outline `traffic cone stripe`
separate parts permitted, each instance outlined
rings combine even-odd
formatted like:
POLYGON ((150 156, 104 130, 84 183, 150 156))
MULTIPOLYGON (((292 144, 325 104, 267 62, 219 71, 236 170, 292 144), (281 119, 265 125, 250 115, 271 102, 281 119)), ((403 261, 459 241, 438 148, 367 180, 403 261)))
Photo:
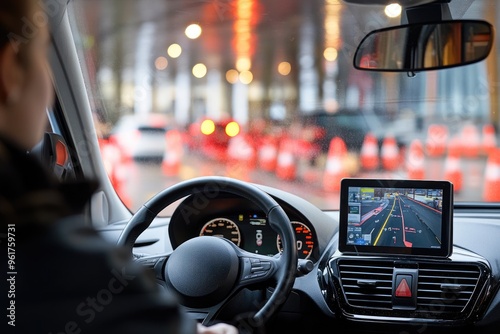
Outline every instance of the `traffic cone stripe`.
POLYGON ((500 178, 500 167, 497 165, 491 165, 486 167, 485 176, 486 179, 499 180, 500 178))
POLYGON ((387 136, 383 141, 381 149, 381 155, 382 165, 385 170, 391 171, 396 170, 399 166, 400 158, 399 154, 400 154, 395 138, 391 136, 387 136))
POLYGON ((296 171, 295 158, 293 152, 294 147, 293 146, 293 141, 289 139, 284 139, 281 143, 280 148, 277 159, 276 174, 277 177, 284 180, 291 180, 295 179, 296 175, 296 171))
POLYGON ((483 133, 482 150, 483 154, 489 154, 496 148, 497 144, 496 139, 495 129, 492 124, 487 124, 483 126, 483 133))
POLYGON ((376 138, 373 134, 369 133, 365 136, 362 146, 360 154, 361 164, 362 167, 367 170, 373 170, 378 168, 379 162, 379 156, 378 158, 379 151, 378 146, 378 142, 376 138))
POLYGON ((327 160, 326 171, 333 173, 337 173, 341 171, 342 169, 342 165, 340 160, 335 158, 330 158, 327 160))
POLYGON ((165 150, 161 166, 163 174, 167 176, 175 176, 179 174, 183 152, 182 136, 179 130, 168 130, 165 136, 165 150))
POLYGON ((407 169, 408 177, 412 179, 423 179, 425 176, 424 161, 424 157, 423 146, 419 139, 415 139, 410 145, 408 154, 406 167, 407 169))
POLYGON ((480 139, 478 131, 475 125, 466 125, 462 130, 461 138, 462 140, 462 147, 463 155, 470 158, 474 158, 478 156, 479 152, 480 144, 480 139))
POLYGON ((323 187, 325 191, 340 191, 340 182, 342 178, 350 176, 349 174, 344 168, 343 164, 343 160, 347 154, 347 148, 345 142, 339 137, 335 137, 331 139, 326 163, 325 170, 323 177, 323 187))
POLYGON ((264 138, 264 142, 261 147, 258 154, 259 164, 260 168, 266 171, 274 171, 276 167, 277 163, 277 157, 278 153, 277 140, 271 137, 267 137, 269 138, 264 138))
POLYGON ((441 156, 445 153, 446 149, 446 145, 448 138, 448 129, 446 125, 433 124, 428 127, 428 133, 425 147, 427 155, 433 157, 437 157, 441 156))
POLYGON ((483 195, 484 201, 491 202, 500 202, 500 191, 497 189, 500 189, 500 149, 496 148, 489 155, 485 172, 483 195))
POLYGON ((292 165, 294 161, 293 156, 294 155, 290 152, 281 152, 278 156, 278 164, 280 165, 284 165, 289 166, 287 165, 292 165))
POLYGON ((261 159, 265 160, 274 159, 274 156, 275 158, 277 154, 277 150, 276 147, 270 145, 266 145, 260 149, 260 155, 261 159))

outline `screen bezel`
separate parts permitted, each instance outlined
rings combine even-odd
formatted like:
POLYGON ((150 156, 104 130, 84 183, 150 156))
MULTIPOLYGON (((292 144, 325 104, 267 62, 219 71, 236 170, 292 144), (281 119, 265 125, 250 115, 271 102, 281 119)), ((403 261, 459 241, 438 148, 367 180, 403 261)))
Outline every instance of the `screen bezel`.
POLYGON ((453 208, 453 184, 448 181, 422 180, 375 179, 345 178, 341 180, 340 200, 339 245, 339 251, 343 253, 350 254, 368 255, 372 254, 377 255, 414 256, 448 258, 452 252, 453 208), (397 188, 436 189, 443 189, 442 208, 441 237, 441 248, 394 247, 384 246, 368 246, 347 244, 348 201, 349 187, 397 188))

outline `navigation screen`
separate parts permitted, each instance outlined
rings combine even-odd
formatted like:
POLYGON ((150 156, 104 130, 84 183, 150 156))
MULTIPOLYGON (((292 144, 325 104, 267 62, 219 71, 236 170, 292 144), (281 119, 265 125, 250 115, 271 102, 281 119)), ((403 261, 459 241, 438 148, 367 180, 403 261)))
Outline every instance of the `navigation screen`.
POLYGON ((428 181, 397 181, 381 180, 377 182, 370 180, 365 180, 365 184, 360 184, 361 180, 344 182, 348 183, 357 183, 345 185, 342 193, 341 224, 341 239, 344 250, 353 250, 357 252, 364 252, 404 254, 414 254, 444 256, 448 256, 451 249, 451 221, 450 210, 451 186, 448 182, 428 181))

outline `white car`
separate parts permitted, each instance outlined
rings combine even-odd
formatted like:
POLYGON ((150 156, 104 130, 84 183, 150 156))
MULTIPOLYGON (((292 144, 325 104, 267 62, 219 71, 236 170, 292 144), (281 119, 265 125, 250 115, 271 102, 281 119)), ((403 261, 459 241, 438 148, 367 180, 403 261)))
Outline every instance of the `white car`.
POLYGON ((115 126, 111 131, 109 138, 110 143, 117 145, 124 157, 135 160, 161 160, 165 154, 166 144, 166 134, 168 130, 168 120, 165 115, 157 114, 147 114, 143 115, 128 115, 121 117, 115 126))

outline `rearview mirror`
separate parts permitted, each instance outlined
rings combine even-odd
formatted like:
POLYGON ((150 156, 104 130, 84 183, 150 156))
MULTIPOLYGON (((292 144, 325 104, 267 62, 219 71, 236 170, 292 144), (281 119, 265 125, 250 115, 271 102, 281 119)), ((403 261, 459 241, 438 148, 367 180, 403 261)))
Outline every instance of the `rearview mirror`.
POLYGON ((414 72, 440 69, 471 64, 485 59, 491 50, 493 42, 493 28, 488 22, 475 20, 455 20, 432 23, 419 23, 381 29, 369 33, 361 42, 356 51, 354 58, 354 68, 365 70, 403 72, 414 72))

